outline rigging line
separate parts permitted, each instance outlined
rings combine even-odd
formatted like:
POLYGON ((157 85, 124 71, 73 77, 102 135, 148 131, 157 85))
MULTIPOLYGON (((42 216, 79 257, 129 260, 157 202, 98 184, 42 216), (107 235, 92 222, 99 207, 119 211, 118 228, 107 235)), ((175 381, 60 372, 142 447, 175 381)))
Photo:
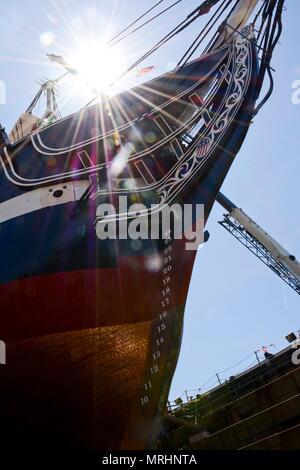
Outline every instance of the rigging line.
POLYGON ((277 0, 269 0, 268 9, 267 7, 265 21, 267 23, 264 34, 264 40, 265 45, 264 47, 266 51, 269 44, 270 44, 269 39, 270 41, 270 33, 272 25, 272 21, 275 8, 277 4, 277 0))
POLYGON ((192 19, 189 19, 190 16, 188 17, 184 20, 169 33, 157 43, 149 50, 125 72, 124 73, 120 78, 130 71, 138 65, 145 59, 148 57, 176 35, 183 31, 186 28, 194 21, 198 18, 199 15, 195 15, 192 19))
MULTIPOLYGON (((205 38, 211 31, 214 27, 219 18, 220 18, 226 9, 229 5, 231 1, 232 0, 230 0, 228 4, 226 4, 222 11, 220 13, 215 20, 208 30, 204 35, 198 42, 194 48, 186 59, 183 65, 185 65, 191 58, 201 44, 202 42, 205 38)), ((217 33, 218 35, 218 32, 217 33)))
MULTIPOLYGON (((236 367, 247 360, 254 355, 254 352, 252 352, 246 357, 237 363, 217 373, 220 374, 221 374, 230 370, 236 367)), ((214 375, 206 382, 199 388, 201 389, 205 387, 205 385, 206 385, 211 382, 211 380, 216 376, 214 375)), ((256 364, 256 361, 247 367, 247 368, 251 367, 251 366, 256 364)), ((248 369, 246 369, 240 372, 241 373, 248 369)))
MULTIPOLYGON (((265 0, 263 13, 262 14, 262 19, 259 32, 257 39, 257 43, 259 41, 261 34, 264 28, 266 22, 268 18, 270 12, 271 2, 274 0, 265 0)), ((262 45, 264 39, 266 34, 266 29, 267 29, 266 27, 262 37, 260 45, 262 45)))
POLYGON ((218 372, 218 374, 221 374, 230 370, 236 367, 241 364, 247 360, 251 357, 252 357, 254 353, 249 354, 248 356, 237 363, 223 370, 218 372))
POLYGON ((207 45, 204 50, 203 49, 202 55, 204 55, 209 51, 216 40, 218 36, 219 32, 217 30, 215 33, 209 41, 207 45))
POLYGON ((272 46, 277 26, 278 26, 279 5, 280 1, 278 2, 276 1, 273 7, 272 11, 273 12, 269 15, 273 17, 274 10, 277 3, 277 9, 274 17, 273 24, 270 25, 270 31, 268 43, 268 47, 266 48, 265 61, 266 65, 270 65, 270 61, 272 56, 273 49, 272 46))
MULTIPOLYGON (((273 7, 269 17, 267 37, 265 43, 265 51, 262 58, 262 64, 258 80, 258 89, 260 90, 262 86, 266 72, 270 68, 270 64, 272 57, 274 49, 281 35, 282 29, 282 20, 281 20, 284 2, 284 0, 280 0, 277 2, 273 2, 273 7), (277 8, 272 25, 272 20, 276 4, 277 8), (278 28, 278 31, 276 35, 276 28, 278 28)), ((272 80, 271 83, 272 86, 272 80)))
MULTIPOLYGON (((220 31, 219 31, 222 25, 220 25, 220 26, 205 48, 203 52, 203 54, 207 53, 210 49, 211 50, 214 43, 217 38, 220 31)), ((224 22, 224 25, 227 24, 228 19, 233 12, 237 6, 240 0, 236 0, 235 4, 233 6, 229 12, 224 22)))
MULTIPOLYGON (((40 99, 43 92, 44 90, 42 85, 40 88, 40 89, 28 107, 26 111, 26 113, 31 113, 34 108, 40 99)), ((61 75, 57 78, 53 80, 50 81, 56 83, 58 82, 62 79, 69 74, 69 72, 65 72, 65 73, 61 75)))
POLYGON ((205 26, 188 50, 181 60, 179 64, 181 64, 182 61, 185 57, 186 59, 182 65, 183 67, 188 62, 201 43, 204 39, 209 33, 215 25, 218 20, 233 0, 223 0, 223 2, 219 7, 210 20, 205 26), (203 37, 200 41, 199 38, 201 37, 205 30, 209 25, 213 20, 212 24, 209 28, 205 33, 203 37), (196 45, 190 54, 186 57, 187 55, 195 44, 196 44, 196 45), (223 10, 219 13, 223 6, 224 6, 223 10), (195 43, 197 43, 198 40, 198 44, 195 43))
POLYGON ((42 88, 38 91, 38 92, 36 96, 35 96, 33 100, 30 104, 26 111, 26 113, 31 113, 34 108, 39 100, 41 96, 43 91, 42 88))
POLYGON ((262 87, 266 70, 266 62, 267 52, 270 42, 269 43, 270 37, 270 33, 272 25, 272 21, 276 0, 271 0, 270 6, 269 7, 268 18, 266 27, 264 35, 264 40, 262 40, 261 45, 264 50, 263 54, 262 55, 262 62, 257 83, 258 90, 260 91, 262 87))
MULTIPOLYGON (((218 36, 218 34, 222 33, 222 27, 226 26, 230 27, 230 25, 226 23, 228 19, 238 4, 240 0, 237 0, 229 12, 226 18, 222 24, 219 27, 212 39, 210 40, 203 53, 210 51, 213 47, 213 45, 218 36)), ((216 19, 213 24, 207 32, 205 36, 203 37, 206 37, 215 25, 217 21, 224 12, 227 9, 230 4, 230 1, 223 9, 222 11, 216 19)), ((189 57, 188 60, 200 45, 204 38, 203 38, 196 47, 192 53, 189 57)), ((230 28, 236 31, 238 31, 233 28, 230 28)), ((223 4, 219 7, 222 8, 223 4)))
MULTIPOLYGON (((150 56, 153 53, 176 35, 180 33, 185 29, 191 24, 202 14, 200 10, 201 5, 196 9, 192 13, 188 15, 186 19, 184 20, 167 35, 148 51, 132 66, 127 70, 130 71, 146 58, 150 56)), ((120 78, 125 74, 128 72, 126 71, 120 78)))
MULTIPOLYGON (((242 37, 246 39, 247 39, 247 36, 246 36, 240 31, 236 28, 233 28, 231 25, 227 24, 227 27, 242 37)), ((262 51, 265 51, 265 49, 263 49, 260 45, 256 44, 256 48, 262 51)))
POLYGON ((266 2, 263 2, 261 7, 255 17, 253 21, 253 26, 255 26, 256 22, 262 13, 262 12, 266 7, 267 2, 268 4, 268 0, 264 1, 266 2))
POLYGON ((179 3, 183 1, 184 0, 177 0, 177 1, 148 20, 136 28, 120 38, 113 42, 109 41, 107 44, 108 47, 112 47, 125 39, 134 33, 150 23, 156 19, 175 6, 179 3))
POLYGON ((272 94, 274 87, 274 81, 273 77, 270 63, 272 58, 273 52, 281 36, 282 30, 283 29, 282 22, 282 15, 284 4, 284 0, 279 0, 275 17, 275 19, 271 34, 271 44, 265 58, 266 65, 266 69, 269 76, 270 82, 270 86, 268 91, 266 95, 263 99, 260 104, 258 104, 254 111, 254 115, 257 115, 260 110, 269 99, 272 94), (277 25, 278 29, 276 36, 275 35, 277 25))
POLYGON ((113 42, 129 29, 133 26, 139 21, 143 18, 149 13, 153 10, 159 5, 165 1, 166 0, 160 0, 153 6, 144 13, 125 28, 114 36, 114 37, 110 39, 106 45, 110 45, 111 42, 113 42))
MULTIPOLYGON (((177 65, 179 67, 187 56, 198 40, 201 36, 205 30, 213 20, 216 15, 221 7, 224 5, 227 0, 223 0, 223 2, 222 4, 210 19, 206 24, 204 27, 197 36, 185 53, 179 61, 177 65)), ((230 2, 232 1, 230 0, 229 0, 230 2)))
MULTIPOLYGON (((197 19, 201 15, 200 9, 201 5, 191 13, 171 31, 159 41, 150 49, 139 59, 111 83, 110 86, 112 86, 140 64, 144 60, 165 44, 167 42, 185 29, 197 19)), ((86 104, 82 109, 86 108, 88 106, 95 101, 96 97, 94 97, 91 101, 86 104)))
POLYGON ((202 385, 201 385, 200 389, 202 389, 214 379, 216 375, 214 374, 209 380, 202 385))
POLYGON ((274 88, 274 80, 270 65, 267 68, 267 72, 269 77, 270 83, 269 89, 266 95, 262 100, 256 107, 253 112, 253 117, 257 115, 263 106, 264 106, 271 96, 273 92, 274 88))
POLYGON ((262 18, 261 28, 260 35, 262 32, 264 28, 264 33, 263 32, 262 38, 260 44, 262 46, 267 34, 270 27, 270 14, 272 14, 271 3, 272 1, 273 3, 273 8, 274 6, 274 0, 268 0, 268 2, 266 4, 265 10, 264 10, 262 18), (265 26, 265 25, 268 21, 268 24, 265 26))
POLYGON ((280 38, 282 31, 283 27, 282 26, 282 16, 284 4, 285 0, 279 0, 278 2, 276 14, 275 15, 276 25, 274 24, 273 30, 271 35, 272 41, 270 48, 271 48, 269 54, 269 62, 271 61, 274 50, 280 38), (277 26, 278 27, 278 31, 275 37, 276 27, 277 26))
MULTIPOLYGON (((259 45, 260 49, 263 49, 263 43, 265 39, 266 33, 266 29, 265 29, 262 35, 260 42, 259 42, 260 36, 261 35, 258 35, 257 40, 257 44, 259 43, 259 45)), ((262 26, 261 32, 262 32, 264 25, 263 23, 262 26)))

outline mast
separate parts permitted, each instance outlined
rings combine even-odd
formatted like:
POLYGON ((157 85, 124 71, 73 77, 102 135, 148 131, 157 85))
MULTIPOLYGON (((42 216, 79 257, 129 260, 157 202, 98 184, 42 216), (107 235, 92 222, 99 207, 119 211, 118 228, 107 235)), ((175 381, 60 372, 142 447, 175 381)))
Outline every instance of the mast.
POLYGON ((58 108, 56 97, 57 92, 56 87, 58 80, 63 77, 59 77, 59 79, 53 80, 48 80, 45 82, 41 83, 41 90, 45 93, 46 97, 46 109, 42 118, 42 119, 55 120, 59 119, 61 117, 58 108))
POLYGON ((247 23, 259 1, 260 0, 240 0, 231 13, 228 18, 224 27, 224 29, 219 36, 213 46, 213 50, 217 48, 223 43, 229 40, 233 33, 240 30, 247 23))
POLYGON ((233 10, 227 21, 227 24, 230 28, 235 29, 239 29, 243 27, 248 21, 254 10, 259 0, 240 0, 240 1, 233 10))
POLYGON ((9 141, 12 145, 30 134, 37 129, 61 118, 61 114, 59 110, 56 97, 57 93, 57 83, 68 74, 66 73, 55 79, 51 80, 39 81, 40 89, 27 109, 19 118, 13 127, 9 134, 9 141), (46 109, 41 117, 35 116, 32 112, 41 98, 44 94, 46 98, 46 109))

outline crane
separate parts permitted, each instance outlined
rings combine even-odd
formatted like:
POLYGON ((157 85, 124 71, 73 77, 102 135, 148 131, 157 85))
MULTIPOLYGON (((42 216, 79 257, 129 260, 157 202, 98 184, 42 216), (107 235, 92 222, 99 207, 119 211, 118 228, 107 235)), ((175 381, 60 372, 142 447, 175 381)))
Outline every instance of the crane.
POLYGON ((266 265, 296 292, 300 295, 300 265, 295 256, 291 254, 280 244, 275 240, 262 228, 241 209, 237 208, 238 207, 220 192, 216 199, 221 206, 228 212, 223 215, 224 219, 218 222, 225 229, 266 265))

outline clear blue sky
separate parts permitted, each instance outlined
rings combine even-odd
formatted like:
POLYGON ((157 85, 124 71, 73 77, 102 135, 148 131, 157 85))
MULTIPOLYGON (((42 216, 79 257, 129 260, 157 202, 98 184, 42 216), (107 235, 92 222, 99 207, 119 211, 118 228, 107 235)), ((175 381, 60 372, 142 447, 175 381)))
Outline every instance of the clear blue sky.
MULTIPOLYGON (((185 389, 197 389, 212 376, 242 359, 260 346, 276 342, 278 348, 286 343, 279 340, 291 331, 300 329, 300 298, 223 229, 216 222, 222 218, 222 209, 215 205, 208 224, 211 239, 197 255, 186 311, 183 344, 171 392, 172 399, 182 394, 185 389)), ((292 81, 300 80, 299 31, 300 1, 286 0, 287 10, 284 15, 284 32, 274 58, 275 78, 275 90, 271 100, 256 119, 223 187, 222 191, 294 254, 300 258, 300 212, 299 207, 300 187, 299 130, 300 106, 292 104, 292 81)), ((9 129, 21 112, 25 110, 38 88, 36 80, 45 77, 54 78, 61 74, 61 69, 48 63, 44 55, 49 52, 60 53, 72 52, 82 37, 98 35, 109 37, 156 2, 152 0, 39 0, 0 2, 0 78, 6 85, 7 105, 0 105, 0 122, 9 129)), ((171 13, 124 45, 122 51, 124 61, 130 63, 199 4, 199 0, 184 0, 171 13)), ((192 26, 190 30, 144 64, 155 65, 158 75, 168 70, 195 36, 204 19, 192 26)), ((61 108, 63 115, 73 111, 86 102, 87 97, 78 94, 61 108)), ((252 357, 237 368, 223 375, 224 378, 254 362, 252 357)), ((62 98, 70 84, 69 79, 62 86, 61 94, 62 98)), ((167 5, 173 1, 165 0, 167 5)))

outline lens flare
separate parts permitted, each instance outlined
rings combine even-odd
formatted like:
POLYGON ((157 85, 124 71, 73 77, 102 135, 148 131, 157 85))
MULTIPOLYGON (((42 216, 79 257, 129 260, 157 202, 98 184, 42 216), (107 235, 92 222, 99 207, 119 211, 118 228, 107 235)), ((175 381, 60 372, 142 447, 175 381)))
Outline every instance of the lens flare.
POLYGON ((68 60, 68 61, 79 73, 78 77, 82 83, 84 85, 94 90, 99 94, 102 92, 109 93, 110 84, 122 73, 121 62, 121 57, 120 52, 115 47, 111 48, 107 48, 99 41, 83 41, 68 60))

